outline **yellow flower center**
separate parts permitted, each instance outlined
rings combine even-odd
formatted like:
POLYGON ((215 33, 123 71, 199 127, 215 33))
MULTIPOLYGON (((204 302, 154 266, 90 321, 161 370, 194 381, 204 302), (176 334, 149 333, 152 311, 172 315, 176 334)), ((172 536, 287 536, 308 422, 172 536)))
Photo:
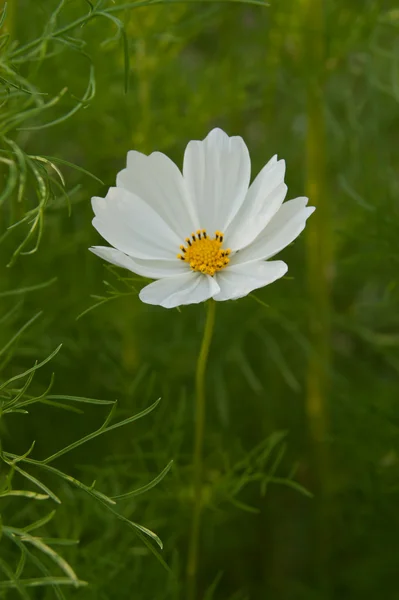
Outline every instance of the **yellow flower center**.
POLYGON ((224 234, 216 230, 214 239, 209 238, 205 229, 203 229, 191 234, 191 238, 189 237, 185 239, 186 244, 180 246, 182 253, 177 255, 177 258, 188 263, 193 271, 197 271, 212 276, 217 272, 226 267, 230 260, 228 257, 232 250, 222 248, 224 234))

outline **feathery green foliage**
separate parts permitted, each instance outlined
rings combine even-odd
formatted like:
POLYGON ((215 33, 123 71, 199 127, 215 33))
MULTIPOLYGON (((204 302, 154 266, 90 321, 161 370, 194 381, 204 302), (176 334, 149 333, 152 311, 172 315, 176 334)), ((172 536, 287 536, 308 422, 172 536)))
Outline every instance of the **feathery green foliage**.
POLYGON ((0 598, 185 600, 185 570, 193 495, 191 467, 195 368, 205 317, 201 305, 170 311, 142 305, 136 296, 144 281, 118 269, 103 266, 87 249, 99 240, 91 224, 90 196, 103 195, 124 163, 127 150, 164 151, 179 164, 187 141, 203 138, 214 125, 245 138, 251 153, 253 176, 275 152, 286 159, 289 198, 308 193, 318 206, 305 234, 281 255, 290 268, 288 277, 240 301, 220 303, 209 360, 204 476, 205 492, 200 551, 200 596, 203 600, 314 599, 395 599, 397 594, 399 455, 397 428, 398 352, 398 186, 399 14, 396 3, 373 0, 238 2, 10 0, 0 19, 0 509, 0 598))

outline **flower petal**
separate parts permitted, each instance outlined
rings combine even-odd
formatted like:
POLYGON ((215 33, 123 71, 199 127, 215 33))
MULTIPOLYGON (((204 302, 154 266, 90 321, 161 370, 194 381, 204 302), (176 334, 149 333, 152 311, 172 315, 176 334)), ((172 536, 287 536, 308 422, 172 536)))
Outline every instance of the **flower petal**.
POLYGON ((155 152, 148 156, 136 151, 129 151, 127 157, 127 167, 117 174, 117 186, 125 189, 135 194, 151 206, 180 238, 180 243, 194 231, 200 227, 199 221, 182 175, 177 166, 163 153, 155 152))
POLYGON ((254 261, 252 262, 228 267, 217 273, 215 277, 220 287, 220 292, 212 297, 218 301, 242 298, 254 290, 265 286, 284 276, 288 269, 287 265, 282 261, 274 261, 270 262, 260 261, 254 261))
POLYGON ((110 247, 98 247, 90 247, 89 250, 107 262, 126 269, 141 276, 155 279, 172 276, 189 272, 189 266, 185 263, 176 259, 170 260, 150 260, 134 259, 118 250, 110 247))
POLYGON ((142 289, 139 296, 142 301, 149 304, 160 305, 166 308, 173 308, 181 305, 201 303, 219 292, 219 287, 214 278, 200 273, 190 272, 187 274, 160 279, 150 284, 142 289))
POLYGON ((121 188, 110 188, 105 198, 92 197, 92 204, 95 215, 93 225, 106 241, 123 252, 135 258, 152 259, 172 259, 176 257, 181 241, 160 216, 146 203, 136 195, 121 188))
POLYGON ((303 230, 305 226, 307 218, 314 212, 315 208, 306 206, 309 199, 302 197, 284 203, 270 222, 254 241, 250 245, 236 253, 231 259, 230 264, 235 265, 249 262, 254 260, 267 259, 275 255, 292 242, 303 230))
POLYGON ((224 232, 236 214, 243 202, 248 189, 250 178, 250 159, 247 147, 241 137, 229 137, 220 129, 213 129, 203 141, 190 141, 186 149, 184 159, 183 174, 197 210, 201 228, 205 228, 211 236, 217 230, 224 232))
POLYGON ((234 251, 243 248, 253 241, 266 226, 279 209, 285 198, 287 191, 287 187, 284 182, 285 168, 285 160, 278 161, 275 155, 264 167, 251 185, 244 201, 236 216, 225 233, 226 245, 234 251))

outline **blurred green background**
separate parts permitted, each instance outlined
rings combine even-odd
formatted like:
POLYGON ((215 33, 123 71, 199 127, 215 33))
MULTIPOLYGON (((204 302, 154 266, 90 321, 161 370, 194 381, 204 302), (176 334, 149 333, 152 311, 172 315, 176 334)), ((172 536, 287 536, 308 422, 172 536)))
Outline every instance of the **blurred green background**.
MULTIPOLYGON (((55 372, 51 394, 119 401, 115 421, 137 414, 161 396, 161 403, 147 416, 74 449, 53 462, 56 468, 112 497, 147 484, 173 460, 173 466, 159 484, 145 493, 118 502, 117 513, 155 531, 163 541, 162 562, 126 524, 69 481, 29 463, 22 468, 51 488, 63 503, 9 495, 11 466, 3 462, 0 468, 0 513, 10 535, 0 538, 0 598, 185 600, 185 567, 192 506, 191 461, 194 418, 194 373, 205 317, 203 304, 170 311, 140 303, 136 292, 143 283, 123 279, 129 274, 107 268, 87 248, 102 241, 91 225, 91 195, 104 195, 124 163, 127 150, 166 152, 180 167, 185 146, 190 139, 202 139, 214 125, 244 137, 251 153, 253 177, 275 152, 287 162, 288 199, 307 194, 317 209, 300 238, 278 256, 289 264, 289 276, 243 300, 218 304, 216 330, 209 361, 205 458, 205 499, 200 551, 199 598, 206 600, 329 600, 398 600, 399 526, 398 306, 399 10, 394 0, 278 0, 267 6, 234 2, 146 2, 119 9, 123 0, 90 3, 86 0, 10 0, 1 33, 0 78, 2 103, 0 109, 0 385, 44 359, 62 343, 60 352, 37 372, 25 397, 44 396, 29 407, 29 413, 0 414, 1 451, 22 455, 37 441, 30 457, 40 461, 101 426, 110 408, 64 400, 52 406, 46 391, 55 372), (13 542, 13 527, 23 529, 56 509, 55 516, 32 532, 58 551, 88 587, 22 584, 18 581, 63 576, 61 566, 31 542, 26 551, 13 542), (72 163, 100 178, 104 185, 80 171, 56 161, 63 174, 69 200, 50 165, 24 162, 26 156, 48 156, 72 163), (111 293, 116 297, 77 319, 80 313, 111 293), (36 217, 37 225, 26 245, 18 251, 36 217), (44 107, 61 93, 58 103, 44 107), (8 230, 27 214, 29 219, 8 230)), ((22 389, 25 378, 0 389, 0 403, 22 389)), ((14 489, 41 491, 17 472, 11 481, 14 489)))

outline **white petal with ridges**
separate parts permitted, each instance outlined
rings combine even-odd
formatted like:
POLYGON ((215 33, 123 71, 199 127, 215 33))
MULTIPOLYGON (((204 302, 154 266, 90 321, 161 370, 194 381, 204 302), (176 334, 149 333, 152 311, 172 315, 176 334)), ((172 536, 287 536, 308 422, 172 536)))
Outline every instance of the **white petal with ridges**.
POLYGON ((179 237, 181 241, 199 228, 200 224, 181 172, 175 164, 163 153, 155 152, 148 156, 136 151, 129 151, 127 157, 127 167, 117 174, 117 186, 128 190, 141 198, 160 216, 179 237))
POLYGON ((284 182, 285 168, 285 160, 277 161, 274 156, 261 171, 252 184, 249 189, 244 202, 236 216, 228 228, 225 232, 226 245, 234 251, 243 248, 252 242, 266 226, 279 209, 285 198, 287 191, 287 187, 284 182))
POLYGON ((270 262, 260 261, 255 261, 249 263, 228 267, 217 273, 215 277, 220 288, 220 292, 213 296, 215 300, 220 301, 237 299, 245 296, 255 289, 261 288, 271 283, 284 276, 288 269, 287 265, 282 261, 274 261, 270 262))
POLYGON ((255 240, 255 241, 245 248, 233 255, 229 264, 236 265, 260 259, 267 259, 275 255, 292 242, 303 230, 305 226, 307 218, 314 212, 315 208, 306 206, 309 199, 301 197, 289 201, 283 204, 279 210, 266 227, 255 240))
POLYGON ((154 279, 173 276, 189 272, 189 266, 185 263, 176 259, 168 260, 145 260, 133 258, 114 248, 113 247, 91 247, 90 251, 104 260, 110 263, 128 270, 141 276, 154 279))
POLYGON ((182 305, 200 303, 210 298, 219 292, 219 287, 214 278, 200 273, 190 272, 187 274, 161 279, 150 284, 142 289, 139 296, 142 301, 149 304, 162 306, 165 308, 173 308, 182 305))
POLYGON ((250 178, 250 159, 247 147, 241 137, 229 137, 221 129, 213 129, 203 141, 191 141, 187 146, 184 157, 183 173, 187 186, 195 205, 201 228, 205 228, 212 237, 216 230, 224 232, 238 211, 243 202, 248 189, 250 178))
POLYGON ((106 241, 116 248, 133 257, 147 259, 171 259, 176 257, 181 241, 175 232, 173 232, 161 217, 146 203, 137 196, 121 188, 110 188, 106 198, 92 197, 92 204, 95 215, 93 225, 106 241))

